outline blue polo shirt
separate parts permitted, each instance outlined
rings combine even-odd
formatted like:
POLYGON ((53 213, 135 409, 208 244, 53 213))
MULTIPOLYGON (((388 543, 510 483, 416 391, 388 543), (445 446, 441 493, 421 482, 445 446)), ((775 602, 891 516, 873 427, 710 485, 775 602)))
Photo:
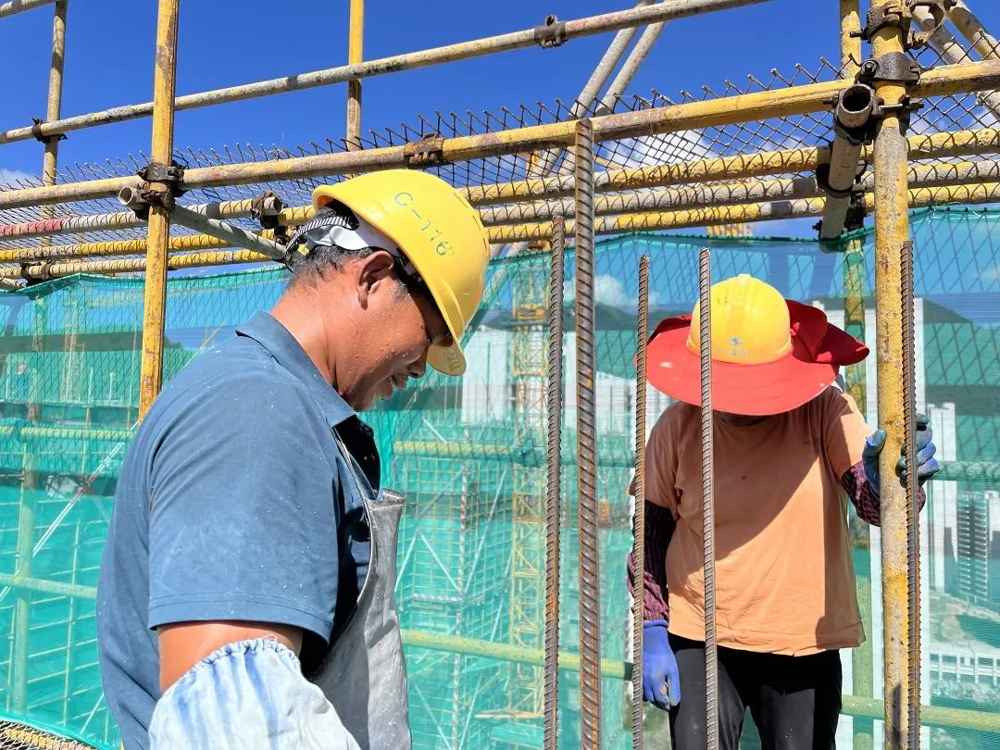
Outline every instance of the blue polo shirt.
POLYGON ((230 339, 192 362, 168 383, 137 431, 121 471, 97 592, 98 639, 103 688, 128 750, 148 747, 147 729, 160 692, 156 626, 187 621, 255 621, 299 627, 305 632, 302 659, 305 672, 320 661, 356 603, 367 569, 370 542, 360 492, 375 494, 379 483, 379 459, 371 431, 329 385, 292 335, 268 313, 258 313, 230 339), (333 433, 339 434, 354 460, 360 484, 356 484, 333 433))

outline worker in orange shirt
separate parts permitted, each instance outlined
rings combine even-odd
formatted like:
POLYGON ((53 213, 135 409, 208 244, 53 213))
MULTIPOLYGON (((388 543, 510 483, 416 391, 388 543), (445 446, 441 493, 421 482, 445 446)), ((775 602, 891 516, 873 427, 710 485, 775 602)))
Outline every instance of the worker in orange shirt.
MULTIPOLYGON (((841 704, 842 674, 839 649, 856 647, 864 640, 848 537, 846 499, 853 501, 859 517, 876 526, 880 521, 878 462, 886 432, 870 430, 852 398, 833 386, 840 366, 862 362, 869 349, 828 321, 822 310, 785 299, 774 288, 745 274, 712 286, 712 314, 717 628, 721 748, 736 750, 747 707, 766 747, 793 750, 833 748, 841 704)), ((676 400, 657 420, 647 446, 643 678, 645 699, 668 711, 674 750, 702 750, 706 746, 705 712, 704 576, 700 412, 699 310, 692 315, 663 320, 652 336, 648 351, 648 382, 676 400)), ((917 422, 918 477, 921 484, 939 470, 926 418, 917 422)), ((896 471, 905 480, 906 464, 901 458, 896 471)))

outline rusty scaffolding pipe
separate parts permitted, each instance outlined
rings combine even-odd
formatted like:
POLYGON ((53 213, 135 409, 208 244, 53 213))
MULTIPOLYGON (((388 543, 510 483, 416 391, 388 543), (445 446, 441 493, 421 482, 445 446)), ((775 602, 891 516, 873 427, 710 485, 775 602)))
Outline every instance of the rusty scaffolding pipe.
POLYGON ((972 45, 974 50, 984 59, 995 59, 1000 57, 1000 42, 988 32, 979 20, 968 7, 964 0, 960 0, 949 10, 949 18, 964 38, 972 45))
MULTIPOLYGON (((876 346, 878 377, 878 423, 888 434, 880 456, 881 488, 881 553, 882 557, 885 732, 885 747, 899 750, 909 745, 911 732, 918 731, 910 722, 909 648, 907 508, 905 490, 895 481, 895 465, 904 441, 903 406, 903 351, 900 333, 903 329, 901 249, 908 240, 907 194, 906 189, 907 153, 904 123, 897 110, 888 110, 879 122, 874 147, 875 203, 875 268, 876 346)), ((887 25, 875 32, 872 42, 873 57, 903 53, 905 29, 887 25)), ((911 92, 900 82, 878 80, 875 93, 887 106, 898 105, 911 92)), ((892 9, 892 1, 881 0, 872 9, 892 9)))
MULTIPOLYGON (((697 208, 784 199, 814 198, 822 195, 813 177, 802 177, 673 187, 652 193, 623 194, 596 199, 595 210, 598 215, 635 211, 697 208)), ((572 213, 572 200, 526 202, 533 198, 559 197, 565 191, 567 182, 563 177, 493 186, 501 188, 512 204, 482 209, 481 214, 487 226, 546 219, 572 213)), ((49 220, 0 225, 0 240, 85 233, 90 231, 131 229, 145 225, 131 211, 105 214, 80 214, 57 217, 49 220)), ((976 184, 1000 180, 1000 160, 985 159, 976 161, 915 164, 909 168, 908 179, 911 188, 976 184)), ((702 171, 707 162, 700 160, 684 164, 598 172, 595 176, 595 192, 616 192, 694 180, 678 179, 682 170, 691 173, 702 171)), ((217 219, 243 218, 250 214, 252 200, 243 200, 191 205, 184 208, 217 219)), ((85 254, 71 249, 77 246, 66 245, 69 255, 57 256, 53 247, 0 250, 0 261, 79 256, 85 254)), ((277 214, 281 225, 296 226, 312 217, 311 206, 286 208, 277 214)), ((486 185, 465 189, 473 204, 490 205, 497 199, 497 191, 487 192, 486 185)), ((967 140, 968 145, 950 150, 952 156, 982 152, 989 137, 967 140)), ((873 188, 873 176, 869 171, 857 183, 860 190, 870 192, 873 188)), ((778 163, 800 165, 800 161, 789 162, 785 155, 797 152, 772 152, 778 163)), ((731 178, 739 175, 732 163, 721 166, 731 178)), ((829 149, 815 149, 821 161, 829 154, 829 149)), ((924 150, 922 135, 909 139, 924 150)), ((99 254, 100 243, 91 243, 93 256, 99 254)), ((755 163, 765 165, 766 159, 755 163)))
MULTIPOLYGON (((350 78, 348 82, 347 117, 345 142, 348 150, 356 150, 361 148, 362 86, 360 78, 350 78)), ((350 0, 348 65, 359 65, 363 59, 364 15, 365 7, 365 0, 350 0)))
POLYGON ((874 103, 874 91, 867 85, 855 84, 841 92, 835 109, 834 120, 835 137, 832 145, 829 164, 820 172, 822 188, 828 193, 821 222, 820 237, 823 241, 840 237, 852 198, 852 193, 859 169, 859 161, 874 103))
MULTIPOLYGON (((832 97, 845 87, 842 81, 830 81, 774 91, 767 91, 592 118, 596 141, 614 140, 757 120, 811 113, 825 108, 832 97)), ((272 181, 326 176, 406 166, 408 157, 403 146, 198 168, 186 170, 181 186, 188 189, 245 184, 264 179, 272 181)), ((442 142, 441 159, 450 162, 572 145, 575 120, 448 139, 442 142)), ((947 66, 927 71, 911 91, 912 97, 939 96, 996 88, 1000 83, 1000 60, 957 66, 947 66)), ((125 177, 62 185, 0 192, 0 209, 78 201, 111 196, 123 187, 138 185, 138 177, 125 177)), ((968 150, 980 139, 995 140, 996 130, 964 133, 961 143, 968 150)), ((923 136, 923 148, 938 142, 943 152, 961 146, 947 142, 952 133, 939 137, 923 136)), ((815 165, 817 149, 803 149, 803 155, 815 165)), ((755 157, 735 157, 741 163, 751 162, 755 157)), ((639 10, 654 10, 660 7, 653 5, 639 10)))
MULTIPOLYGON (((595 223, 595 234, 605 235, 617 233, 756 222, 778 219, 816 217, 822 214, 824 202, 820 197, 760 203, 741 204, 672 211, 660 211, 599 217, 595 223)), ((54 260, 134 255, 144 250, 144 240, 126 240, 125 241, 53 246, 0 251, 0 262, 24 262, 39 261, 39 265, 27 266, 23 271, 29 278, 44 279, 76 273, 110 273, 143 271, 145 261, 140 259, 104 260, 49 263, 54 260)), ((1000 201, 1000 181, 917 188, 909 191, 909 206, 915 208, 947 204, 980 204, 1000 201)), ((491 244, 550 239, 553 231, 551 222, 488 227, 491 244)), ((238 253, 201 253, 170 256, 170 268, 196 268, 195 257, 204 259, 204 266, 230 263, 224 258, 237 258, 236 263, 257 263, 271 260, 270 256, 252 252, 238 253)), ((226 242, 206 235, 186 235, 170 238, 170 249, 177 251, 221 249, 231 246, 226 242)), ((21 266, 0 266, 0 278, 19 279, 23 275, 21 266)), ((574 226, 571 220, 567 225, 567 231, 573 231, 574 226)), ((864 209, 870 213, 870 200, 864 209)), ((267 240, 270 233, 260 235, 267 240)))
MULTIPOLYGON (((554 34, 558 40, 564 41, 671 19, 676 19, 758 3, 767 0, 664 0, 655 5, 571 20, 546 32, 546 27, 539 27, 421 51, 311 72, 182 96, 176 99, 175 108, 179 111, 329 85, 459 60, 544 44, 554 34)), ((153 113, 154 103, 121 106, 106 110, 44 123, 41 127, 41 135, 64 133, 110 123, 147 117, 153 113)), ((0 144, 33 138, 32 127, 23 127, 0 133, 0 144)))
MULTIPOLYGON (((169 207, 172 200, 172 185, 164 179, 148 181, 148 189, 160 197, 149 208, 148 221, 146 269, 145 274, 141 365, 140 372, 139 419, 143 418, 158 394, 162 383, 162 365, 166 296, 167 260, 170 236, 170 216, 169 207)), ((154 80, 154 106, 150 161, 165 170, 172 158, 179 7, 180 0, 159 0, 158 7, 154 80)))
POLYGON ((11 1, 0 4, 0 18, 14 15, 18 13, 54 3, 57 0, 11 0, 11 1))

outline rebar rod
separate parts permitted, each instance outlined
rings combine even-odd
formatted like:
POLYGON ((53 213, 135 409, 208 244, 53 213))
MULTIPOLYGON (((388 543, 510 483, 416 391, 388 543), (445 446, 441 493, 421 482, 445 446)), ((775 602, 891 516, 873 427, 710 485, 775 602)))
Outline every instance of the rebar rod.
POLYGON ((909 623, 908 704, 909 725, 908 750, 920 750, 920 692, 921 678, 920 641, 920 533, 917 462, 916 399, 916 360, 913 255, 913 242, 907 241, 901 244, 900 270, 901 280, 903 403, 904 443, 908 469, 906 487, 908 625, 909 623))
MULTIPOLYGON (((256 98, 340 83, 458 60, 471 58, 537 45, 545 34, 538 27, 482 39, 316 71, 181 96, 176 99, 175 107, 179 111, 256 98)), ((564 41, 646 24, 760 3, 767 0, 664 0, 654 5, 566 21, 561 34, 564 41)), ((43 124, 40 131, 42 135, 61 133, 150 116, 154 109, 154 103, 127 105, 43 124)), ((26 140, 34 136, 31 126, 0 132, 0 143, 26 140)))
POLYGON ((548 750, 558 750, 558 667, 560 606, 560 543, 562 436, 561 430, 563 405, 562 390, 564 303, 564 259, 565 245, 564 222, 559 216, 553 222, 548 308, 549 336, 547 398, 547 415, 546 540, 545 660, 544 715, 544 747, 548 750))
POLYGON ((577 120, 575 145, 576 209, 575 235, 576 291, 575 297, 577 368, 577 414, 580 650, 581 656, 580 692, 581 718, 580 745, 583 750, 602 750, 601 729, 602 707, 600 670, 600 588, 599 535, 596 478, 595 352, 593 167, 594 163, 594 140, 591 120, 577 120))
MULTIPOLYGON (((149 180, 149 189, 160 196, 159 202, 149 207, 144 294, 142 352, 140 375, 139 418, 143 418, 158 394, 162 383, 162 366, 166 296, 167 260, 170 235, 170 221, 169 204, 172 186, 169 182, 149 180)), ((154 106, 151 151, 151 162, 165 168, 171 162, 173 143, 174 109, 179 8, 179 0, 159 0, 158 5, 154 78, 154 106)))
MULTIPOLYGON (((907 192, 906 188, 907 152, 904 123, 897 110, 888 110, 878 124, 874 149, 875 201, 875 267, 876 345, 878 376, 878 424, 886 430, 887 436, 880 458, 881 539, 883 600, 884 720, 886 748, 901 750, 909 745, 909 682, 908 551, 907 505, 904 489, 893 479, 904 436, 903 371, 900 248, 908 239, 907 192)), ((876 32, 872 41, 873 58, 903 53, 905 29, 887 25, 876 32)), ((877 81, 875 94, 889 107, 902 103, 912 91, 896 81, 877 81)), ((892 1, 879 0, 872 10, 890 10, 895 7, 892 1)))
POLYGON ((714 452, 712 395, 711 285, 711 253, 707 247, 699 253, 699 311, 701 394, 701 431, 704 570, 705 681, 706 689, 706 737, 708 750, 719 750, 718 678, 718 654, 716 636, 715 532, 714 497, 714 452))
POLYGON ((635 750, 643 748, 644 711, 642 678, 643 672, 643 654, 645 542, 645 480, 647 339, 649 334, 648 318, 649 282, 649 255, 642 255, 639 260, 638 277, 636 382, 635 415, 635 485, 634 498, 633 567, 632 698, 632 745, 635 750))

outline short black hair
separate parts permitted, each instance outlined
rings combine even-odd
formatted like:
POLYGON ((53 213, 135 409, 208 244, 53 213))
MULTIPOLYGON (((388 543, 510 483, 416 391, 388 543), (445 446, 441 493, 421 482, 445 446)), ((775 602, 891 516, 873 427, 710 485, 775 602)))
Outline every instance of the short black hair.
MULTIPOLYGON (((311 284, 319 280, 325 280, 329 271, 341 271, 346 263, 352 260, 366 258, 378 248, 366 247, 352 250, 331 244, 316 244, 303 255, 297 248, 307 242, 308 232, 299 230, 289 243, 287 265, 293 273, 292 284, 305 283, 311 284)), ((316 212, 314 219, 335 217, 349 228, 356 228, 359 224, 358 219, 348 207, 337 201, 332 201, 316 212)))

